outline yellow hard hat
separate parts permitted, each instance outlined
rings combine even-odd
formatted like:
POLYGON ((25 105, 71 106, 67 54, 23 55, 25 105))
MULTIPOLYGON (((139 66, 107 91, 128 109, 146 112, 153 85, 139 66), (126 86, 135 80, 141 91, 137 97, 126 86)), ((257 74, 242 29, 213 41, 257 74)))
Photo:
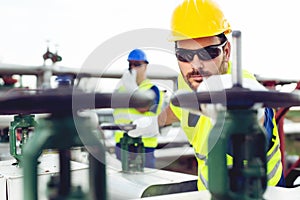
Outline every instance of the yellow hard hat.
POLYGON ((225 17, 218 4, 211 0, 186 0, 176 8, 173 13, 171 26, 172 32, 171 41, 176 41, 188 39, 198 38, 212 36, 217 35, 221 33, 228 34, 232 31, 229 23, 225 17))

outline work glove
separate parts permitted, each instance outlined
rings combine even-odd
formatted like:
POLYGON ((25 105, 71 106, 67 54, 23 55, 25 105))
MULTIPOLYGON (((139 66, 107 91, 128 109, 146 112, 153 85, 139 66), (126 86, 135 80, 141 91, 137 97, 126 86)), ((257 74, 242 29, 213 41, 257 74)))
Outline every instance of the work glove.
MULTIPOLYGON (((230 74, 225 74, 223 75, 215 75, 211 76, 204 80, 199 86, 197 90, 197 92, 206 91, 221 91, 225 89, 228 89, 233 87, 232 80, 232 75, 230 74)), ((247 88, 254 91, 267 91, 267 88, 266 88, 257 81, 255 79, 247 78, 243 78, 243 88, 247 88)))
MULTIPOLYGON (((215 75, 210 77, 206 79, 201 83, 197 89, 197 92, 205 92, 222 91, 226 89, 232 88, 233 84, 232 83, 232 78, 231 74, 226 74, 224 75, 215 75)), ((215 122, 217 115, 217 106, 219 106, 220 105, 212 104, 200 104, 200 113, 206 116, 211 118, 213 122, 215 122)), ((266 88, 254 79, 247 78, 243 78, 243 88, 247 88, 254 91, 267 91, 267 88, 266 88)), ((260 119, 263 117, 264 113, 264 108, 257 108, 258 112, 257 118, 260 119)), ((226 95, 225 92, 224 95, 226 95)))
POLYGON ((132 71, 127 70, 123 75, 121 78, 121 81, 124 87, 126 88, 127 92, 131 93, 137 89, 138 87, 138 86, 136 82, 136 70, 130 70, 132 71))
POLYGON ((137 119, 133 121, 133 124, 136 125, 136 129, 127 132, 130 137, 141 137, 139 136, 146 137, 153 137, 159 134, 158 116, 146 116, 137 119))

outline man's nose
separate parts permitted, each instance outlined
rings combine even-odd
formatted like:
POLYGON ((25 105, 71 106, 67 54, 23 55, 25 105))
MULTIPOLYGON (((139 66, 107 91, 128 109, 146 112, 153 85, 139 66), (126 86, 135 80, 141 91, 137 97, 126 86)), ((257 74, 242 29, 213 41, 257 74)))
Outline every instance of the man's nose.
POLYGON ((198 69, 199 68, 203 68, 204 67, 203 62, 201 59, 199 59, 198 55, 194 55, 193 60, 192 59, 191 64, 193 67, 198 69))

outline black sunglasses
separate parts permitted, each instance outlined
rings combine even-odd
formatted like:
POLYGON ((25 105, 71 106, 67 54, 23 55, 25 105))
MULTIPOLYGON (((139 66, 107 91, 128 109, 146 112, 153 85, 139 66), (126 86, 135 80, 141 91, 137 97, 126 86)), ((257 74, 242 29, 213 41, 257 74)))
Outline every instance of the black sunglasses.
POLYGON ((136 67, 139 67, 144 64, 142 63, 129 62, 129 67, 133 66, 132 65, 136 67))
POLYGON ((178 60, 182 62, 191 62, 193 59, 195 55, 197 55, 199 59, 205 61, 213 59, 217 57, 221 54, 222 48, 223 47, 226 45, 227 41, 217 45, 213 45, 198 49, 194 50, 190 50, 176 47, 175 52, 175 54, 178 60))

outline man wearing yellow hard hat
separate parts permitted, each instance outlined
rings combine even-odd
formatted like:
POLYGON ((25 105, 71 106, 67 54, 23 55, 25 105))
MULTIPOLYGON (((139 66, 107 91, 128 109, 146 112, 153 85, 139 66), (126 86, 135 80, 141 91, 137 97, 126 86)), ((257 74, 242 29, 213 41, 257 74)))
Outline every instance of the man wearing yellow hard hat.
MULTIPOLYGON (((231 73, 230 64, 230 57, 231 45, 227 38, 232 31, 230 25, 219 6, 213 0, 186 0, 173 11, 171 30, 172 28, 172 36, 171 40, 175 42, 175 53, 181 73, 178 77, 178 90, 197 91, 203 86, 203 81, 213 75, 219 74, 224 77, 223 81, 232 80, 225 77, 231 73)), ((208 189, 207 153, 207 141, 209 133, 212 127, 213 121, 210 115, 196 115, 191 113, 187 110, 175 106, 171 104, 159 115, 157 120, 153 120, 153 123, 158 123, 159 126, 167 125, 179 121, 190 142, 194 149, 198 164, 198 189, 203 190, 208 189)), ((268 143, 267 162, 268 186, 284 186, 283 170, 281 160, 281 153, 279 147, 279 137, 274 117, 275 114, 272 109, 266 107, 261 114, 262 122, 266 130, 268 143)), ((256 90, 261 88, 253 75, 247 71, 243 71, 243 78, 248 80, 248 88, 256 90)), ((227 164, 232 163, 232 157, 229 154, 227 164)), ((134 136, 138 134, 138 129, 129 134, 134 136)), ((136 123, 138 128, 139 122, 138 120, 136 123)), ((227 85, 232 86, 232 83, 227 85)))

